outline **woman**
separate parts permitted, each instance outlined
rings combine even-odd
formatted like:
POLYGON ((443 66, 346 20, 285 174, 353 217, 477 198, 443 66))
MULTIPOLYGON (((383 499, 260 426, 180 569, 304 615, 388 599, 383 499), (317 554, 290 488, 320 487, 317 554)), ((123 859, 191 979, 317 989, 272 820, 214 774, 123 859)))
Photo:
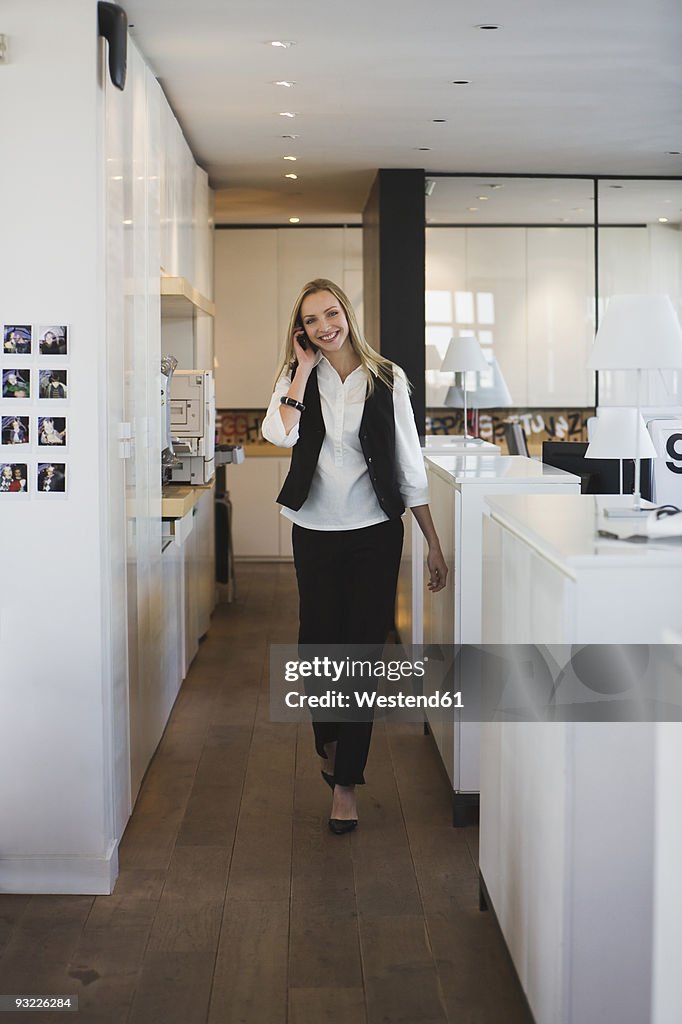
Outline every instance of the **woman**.
MULTIPOLYGON (((392 624, 403 535, 402 512, 410 507, 428 543, 429 590, 436 593, 446 585, 447 569, 429 510, 426 476, 409 397, 408 383, 402 370, 371 348, 361 334, 354 311, 345 293, 330 280, 317 279, 304 286, 296 301, 290 319, 283 360, 262 429, 263 437, 279 446, 293 448, 291 468, 278 499, 284 516, 293 521, 292 539, 300 602, 299 644, 349 643, 383 645, 392 624)), ((334 792, 329 829, 339 835, 353 830, 358 822, 355 786, 363 784, 372 726, 370 721, 313 722, 316 750, 330 771, 321 773, 334 792)))

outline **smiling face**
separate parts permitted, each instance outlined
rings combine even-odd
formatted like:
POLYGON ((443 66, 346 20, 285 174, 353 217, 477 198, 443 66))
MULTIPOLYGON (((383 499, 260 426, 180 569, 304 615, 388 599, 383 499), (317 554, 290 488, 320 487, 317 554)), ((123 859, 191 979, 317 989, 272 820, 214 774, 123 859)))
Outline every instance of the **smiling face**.
POLYGON ((328 291, 319 291, 306 296, 301 305, 301 318, 308 337, 323 353, 336 352, 340 351, 346 343, 349 333, 349 326, 342 306, 332 293, 328 291))

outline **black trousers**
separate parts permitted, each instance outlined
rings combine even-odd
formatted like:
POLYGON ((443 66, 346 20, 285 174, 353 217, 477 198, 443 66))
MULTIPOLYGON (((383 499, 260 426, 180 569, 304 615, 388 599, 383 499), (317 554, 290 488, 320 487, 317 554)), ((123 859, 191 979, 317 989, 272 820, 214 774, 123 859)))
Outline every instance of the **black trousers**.
MULTIPOLYGON (((403 540, 403 523, 399 518, 356 530, 336 531, 309 530, 294 524, 292 532, 293 551, 299 591, 299 644, 359 644, 383 646, 394 621, 396 588, 403 540)), ((324 744, 336 741, 335 778, 340 785, 363 784, 373 722, 340 720, 331 722, 313 722, 316 751, 325 758, 324 744)))

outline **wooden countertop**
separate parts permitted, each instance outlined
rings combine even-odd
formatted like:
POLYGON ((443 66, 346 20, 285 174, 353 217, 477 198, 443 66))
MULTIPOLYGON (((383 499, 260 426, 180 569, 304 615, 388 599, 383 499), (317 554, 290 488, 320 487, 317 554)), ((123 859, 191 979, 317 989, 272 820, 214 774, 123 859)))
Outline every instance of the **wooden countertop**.
POLYGON ((182 518, 190 512, 203 492, 214 489, 214 482, 206 485, 169 484, 162 487, 162 518, 182 518))

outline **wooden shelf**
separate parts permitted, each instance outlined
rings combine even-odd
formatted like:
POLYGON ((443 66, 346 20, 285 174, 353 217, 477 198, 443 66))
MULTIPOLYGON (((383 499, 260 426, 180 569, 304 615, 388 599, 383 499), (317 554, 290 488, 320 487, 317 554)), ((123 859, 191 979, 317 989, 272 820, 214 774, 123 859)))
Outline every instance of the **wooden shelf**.
POLYGON ((162 316, 166 318, 184 318, 191 317, 197 311, 211 316, 215 316, 215 304, 196 289, 183 277, 162 276, 160 280, 161 290, 162 316))

